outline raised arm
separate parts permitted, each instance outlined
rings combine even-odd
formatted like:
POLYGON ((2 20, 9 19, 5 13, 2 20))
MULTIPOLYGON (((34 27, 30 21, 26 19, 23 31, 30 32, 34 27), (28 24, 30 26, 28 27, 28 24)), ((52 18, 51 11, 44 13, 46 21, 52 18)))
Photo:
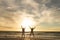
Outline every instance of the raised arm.
POLYGON ((37 27, 30 27, 29 25, 30 30, 31 28, 35 29, 37 27))

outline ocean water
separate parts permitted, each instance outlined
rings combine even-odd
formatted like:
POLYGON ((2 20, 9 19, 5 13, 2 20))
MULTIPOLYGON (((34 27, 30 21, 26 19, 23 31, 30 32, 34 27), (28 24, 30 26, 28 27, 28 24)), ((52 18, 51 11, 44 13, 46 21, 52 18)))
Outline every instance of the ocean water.
POLYGON ((0 40, 60 40, 60 32, 34 32, 34 35, 30 35, 30 32, 26 32, 24 37, 24 35, 22 35, 22 32, 12 31, 1 31, 0 34, 0 40))

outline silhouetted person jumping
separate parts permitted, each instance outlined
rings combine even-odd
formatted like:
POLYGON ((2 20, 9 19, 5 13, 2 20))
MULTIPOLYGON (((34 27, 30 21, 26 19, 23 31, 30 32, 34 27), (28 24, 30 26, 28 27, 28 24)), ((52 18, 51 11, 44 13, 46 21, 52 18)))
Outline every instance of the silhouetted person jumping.
POLYGON ((21 25, 22 29, 22 38, 24 36, 25 38, 25 27, 24 29, 21 25))
POLYGON ((35 26, 34 28, 30 27, 31 30, 30 35, 30 36, 33 35, 34 37, 34 32, 35 26))

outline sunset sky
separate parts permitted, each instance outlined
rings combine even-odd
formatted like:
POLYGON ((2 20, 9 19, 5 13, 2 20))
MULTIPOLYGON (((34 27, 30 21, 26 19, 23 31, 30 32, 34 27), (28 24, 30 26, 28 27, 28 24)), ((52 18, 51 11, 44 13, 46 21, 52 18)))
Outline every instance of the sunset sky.
MULTIPOLYGON (((60 0, 0 0, 0 31, 20 31, 21 29, 21 24, 24 19, 24 18, 28 18, 32 20, 32 18, 35 23, 34 27, 35 26, 36 26, 35 31, 60 31, 60 0)), ((28 28, 27 30, 29 30, 28 28)))

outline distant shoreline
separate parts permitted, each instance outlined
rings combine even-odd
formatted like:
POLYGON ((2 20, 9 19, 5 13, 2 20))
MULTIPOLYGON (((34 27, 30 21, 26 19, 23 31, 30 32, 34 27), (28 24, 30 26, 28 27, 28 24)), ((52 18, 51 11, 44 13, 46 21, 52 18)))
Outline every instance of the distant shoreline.
MULTIPOLYGON (((56 32, 60 33, 60 31, 34 31, 35 32, 42 32, 51 33, 52 32, 52 33, 56 32)), ((1 32, 14 32, 21 33, 23 31, 0 31, 1 32)), ((29 32, 31 31, 27 31, 25 32, 29 32)))

